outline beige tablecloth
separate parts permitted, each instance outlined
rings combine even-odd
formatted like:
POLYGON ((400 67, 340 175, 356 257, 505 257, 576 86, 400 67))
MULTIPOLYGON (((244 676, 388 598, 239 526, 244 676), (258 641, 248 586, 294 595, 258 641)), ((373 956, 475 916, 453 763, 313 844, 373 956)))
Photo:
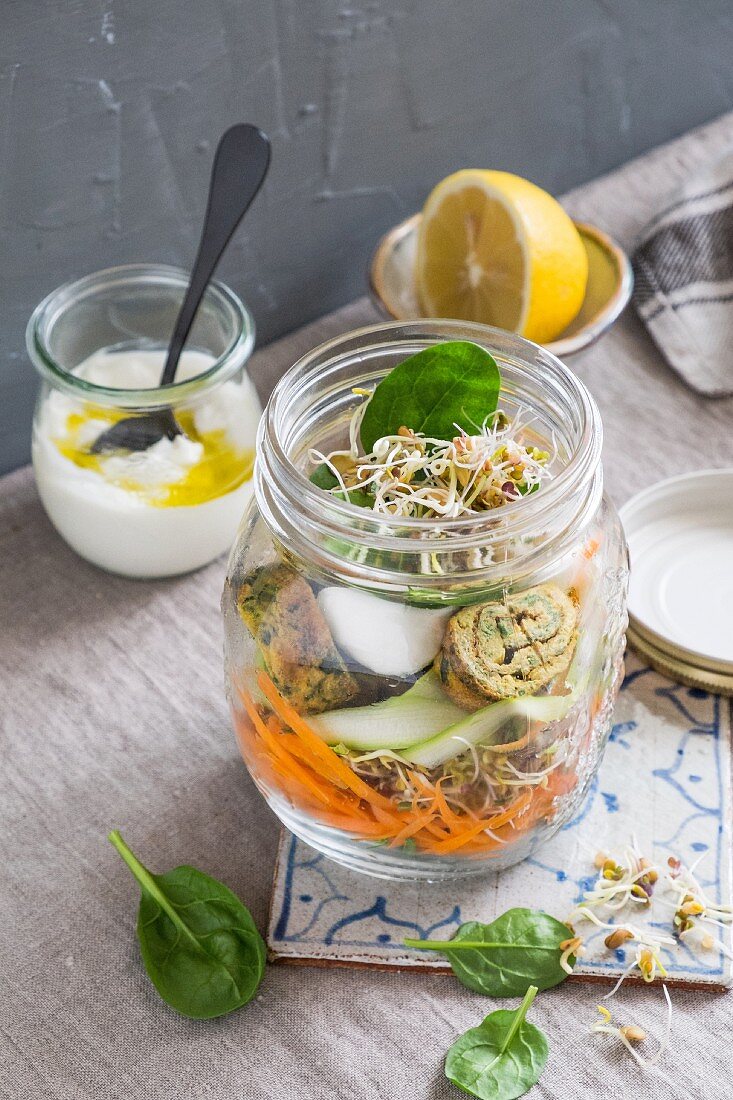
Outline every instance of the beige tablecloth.
MULTIPOLYGON (((155 870, 189 861, 225 881, 246 901, 264 930, 278 827, 245 773, 230 732, 223 694, 218 600, 225 567, 222 560, 191 577, 164 582, 131 582, 105 575, 77 558, 53 532, 38 503, 29 469, 0 481, 0 717, 3 755, 0 777, 0 1095, 9 1100, 185 1100, 259 1098, 436 1100, 459 1095, 442 1079, 442 1058, 453 1039, 495 1006, 447 978, 270 966, 256 1002, 228 1018, 204 1023, 181 1019, 160 1002, 143 972, 133 933, 138 890, 104 836, 114 826, 155 870)), ((733 401, 706 401, 692 394, 664 365, 635 316, 628 311, 609 336, 571 362, 601 405, 605 425, 607 486, 617 502, 651 481, 684 469, 733 465, 733 401)), ((599 992, 591 986, 568 984, 539 998, 532 1018, 548 1032, 552 1050, 548 1068, 532 1095, 539 1098, 720 1097, 731 1095, 730 998, 678 991, 668 1069, 682 1083, 676 1091, 642 1076, 630 1059, 586 1036, 599 992)), ((628 246, 662 199, 700 160, 733 143, 733 116, 728 116, 570 194, 567 205, 575 215, 595 222, 628 246)), ((256 354, 254 370, 263 393, 294 357, 326 337, 375 319, 370 305, 362 300, 256 354)), ((661 1027, 661 992, 628 988, 616 1003, 632 1019, 661 1027)))

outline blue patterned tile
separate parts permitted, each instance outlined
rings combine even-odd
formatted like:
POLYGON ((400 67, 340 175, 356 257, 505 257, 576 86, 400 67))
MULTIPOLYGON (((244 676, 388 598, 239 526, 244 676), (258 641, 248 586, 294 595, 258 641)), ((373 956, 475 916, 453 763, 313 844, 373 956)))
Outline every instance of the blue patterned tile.
MULTIPOLYGON (((641 850, 662 863, 672 854, 689 864, 698 859, 697 875, 712 898, 724 904, 731 904, 730 717, 729 700, 673 683, 630 655, 604 762, 581 810, 532 858, 500 875, 448 884, 388 883, 352 873, 332 863, 289 834, 284 834, 275 878, 268 944, 275 958, 349 964, 446 969, 441 957, 407 950, 401 945, 405 937, 450 936, 464 919, 490 920, 513 905, 538 906, 564 918, 594 881, 593 856, 598 849, 616 851, 634 834, 641 850)), ((697 952, 685 943, 662 955, 672 981, 730 985, 731 963, 720 951, 697 952)), ((578 973, 614 978, 625 968, 624 951, 611 954, 603 947, 604 933, 583 923, 588 952, 577 968, 578 973)), ((649 923, 669 932, 667 910, 655 904, 644 919, 634 912, 635 924, 649 923)))

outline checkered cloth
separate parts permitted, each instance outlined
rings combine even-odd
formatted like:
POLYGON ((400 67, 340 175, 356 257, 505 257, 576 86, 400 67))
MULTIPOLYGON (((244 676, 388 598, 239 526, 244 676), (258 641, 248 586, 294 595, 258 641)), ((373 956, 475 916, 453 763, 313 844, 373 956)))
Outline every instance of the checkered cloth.
POLYGON ((633 259, 635 275, 634 303, 638 313, 667 361, 692 388, 707 396, 733 395, 733 152, 729 154, 693 176, 669 205, 653 218, 644 231, 633 259))

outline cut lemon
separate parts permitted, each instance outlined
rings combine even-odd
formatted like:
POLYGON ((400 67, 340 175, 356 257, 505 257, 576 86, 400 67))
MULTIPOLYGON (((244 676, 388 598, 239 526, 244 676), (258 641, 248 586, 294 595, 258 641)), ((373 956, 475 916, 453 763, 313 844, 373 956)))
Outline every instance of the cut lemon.
POLYGON ((494 325, 542 343, 556 339, 578 313, 584 299, 588 273, 587 253, 575 225, 556 199, 524 178, 502 171, 466 169, 445 178, 431 193, 424 207, 418 234, 416 279, 423 315, 468 320, 494 325))

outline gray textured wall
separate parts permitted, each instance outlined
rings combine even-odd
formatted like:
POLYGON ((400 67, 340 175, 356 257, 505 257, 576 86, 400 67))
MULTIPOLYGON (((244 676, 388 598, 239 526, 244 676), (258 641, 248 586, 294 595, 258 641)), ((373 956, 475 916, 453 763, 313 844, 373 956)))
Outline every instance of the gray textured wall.
POLYGON ((255 121, 273 137, 274 155, 269 181, 222 266, 221 276, 244 295, 256 315, 262 342, 361 293, 365 264, 379 233, 419 206, 433 182, 461 165, 495 166, 519 172, 557 193, 732 107, 733 6, 729 0, 368 0, 352 5, 340 0, 0 0, 0 230, 3 254, 0 329, 0 471, 27 460, 35 379, 23 347, 24 322, 35 303, 58 283, 100 267, 141 259, 190 264, 201 218, 213 142, 235 120, 255 121))

